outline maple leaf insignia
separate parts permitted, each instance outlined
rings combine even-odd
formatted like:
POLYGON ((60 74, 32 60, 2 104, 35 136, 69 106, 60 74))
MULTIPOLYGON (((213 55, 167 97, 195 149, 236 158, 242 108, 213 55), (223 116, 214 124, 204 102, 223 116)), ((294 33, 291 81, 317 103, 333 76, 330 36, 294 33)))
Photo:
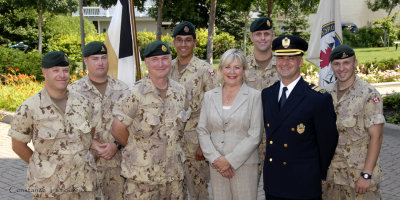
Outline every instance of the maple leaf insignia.
POLYGON ((320 52, 320 68, 323 69, 325 67, 329 66, 329 56, 332 50, 332 47, 327 47, 329 48, 325 49, 325 53, 322 49, 320 52))

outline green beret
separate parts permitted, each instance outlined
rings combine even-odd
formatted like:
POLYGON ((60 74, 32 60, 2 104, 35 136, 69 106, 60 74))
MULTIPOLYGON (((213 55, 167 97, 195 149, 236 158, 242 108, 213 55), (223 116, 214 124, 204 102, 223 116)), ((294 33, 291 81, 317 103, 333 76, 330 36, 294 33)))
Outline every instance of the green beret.
POLYGON ((43 56, 42 61, 42 68, 50 68, 56 66, 69 66, 69 62, 68 58, 63 52, 59 51, 52 51, 43 56))
POLYGON ((250 32, 254 32, 264 30, 268 30, 272 28, 273 27, 272 20, 266 17, 261 17, 259 18, 258 18, 254 21, 251 24, 250 28, 250 32))
POLYGON ((144 52, 144 57, 147 58, 149 57, 163 55, 170 54, 170 50, 169 46, 165 43, 161 41, 154 41, 146 46, 144 52))
POLYGON ((308 43, 300 37, 287 35, 283 35, 275 39, 272 43, 272 50, 274 51, 274 55, 277 56, 287 56, 302 55, 307 51, 308 47, 308 43))
POLYGON ((341 45, 335 48, 334 49, 330 54, 329 56, 329 60, 330 62, 336 59, 343 59, 354 56, 355 54, 354 50, 349 46, 344 44, 341 45))
POLYGON ((83 56, 86 57, 90 56, 90 55, 107 54, 107 49, 104 43, 98 41, 94 41, 92 42, 91 42, 86 45, 85 46, 83 50, 83 56))
POLYGON ((172 36, 175 37, 178 35, 192 35, 195 40, 196 38, 196 34, 194 25, 191 22, 185 21, 177 25, 174 30, 172 36))

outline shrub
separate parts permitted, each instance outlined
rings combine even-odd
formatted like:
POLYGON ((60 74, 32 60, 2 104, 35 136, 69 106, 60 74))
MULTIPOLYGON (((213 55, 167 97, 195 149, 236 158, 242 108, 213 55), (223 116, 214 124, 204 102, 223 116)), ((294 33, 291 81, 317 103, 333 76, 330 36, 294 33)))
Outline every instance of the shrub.
POLYGON ((41 70, 41 63, 42 55, 38 54, 36 51, 25 53, 19 50, 2 47, 0 45, 0 73, 5 74, 10 73, 10 69, 14 70, 15 74, 25 74, 34 75, 38 81, 44 80, 41 70))
POLYGON ((232 48, 240 48, 240 47, 235 40, 234 36, 233 36, 228 33, 223 32, 217 35, 214 35, 214 39, 213 56, 215 58, 220 58, 225 51, 232 48))
MULTIPOLYGON (((81 45, 80 34, 78 33, 70 33, 72 34, 61 35, 57 35, 49 40, 47 45, 49 51, 61 51, 67 54, 70 61, 70 63, 74 64, 80 62, 82 62, 81 45)), ((97 33, 95 34, 90 34, 86 35, 85 39, 86 43, 88 43, 94 41, 99 41, 104 42, 105 38, 105 34, 98 35, 97 33)), ((75 67, 73 70, 71 67, 71 71, 75 71, 75 67)))
POLYGON ((393 95, 387 96, 383 98, 383 105, 388 108, 396 110, 400 110, 400 94, 397 94, 393 95))
POLYGON ((385 115, 387 122, 395 124, 400 124, 400 94, 396 94, 388 96, 387 96, 383 98, 383 103, 384 107, 385 115))
POLYGON ((353 48, 370 47, 382 47, 383 45, 381 38, 382 35, 383 37, 384 32, 382 29, 374 27, 369 26, 367 27, 362 27, 357 31, 355 33, 351 33, 349 30, 345 29, 343 31, 343 39, 344 43, 349 45, 353 47, 353 48))
MULTIPOLYGON (((217 35, 214 35, 214 58, 218 58, 227 50, 231 48, 238 48, 237 42, 235 41, 234 36, 223 32, 217 35)), ((206 58, 207 45, 208 37, 208 29, 196 29, 196 34, 197 44, 194 51, 194 55, 202 59, 206 58)), ((156 40, 155 33, 145 31, 138 32, 138 42, 139 50, 141 54, 141 58, 143 59, 144 48, 152 42, 156 40)), ((171 50, 171 55, 176 58, 176 51, 173 45, 173 38, 168 34, 162 36, 161 40, 165 42, 170 46, 171 50)))

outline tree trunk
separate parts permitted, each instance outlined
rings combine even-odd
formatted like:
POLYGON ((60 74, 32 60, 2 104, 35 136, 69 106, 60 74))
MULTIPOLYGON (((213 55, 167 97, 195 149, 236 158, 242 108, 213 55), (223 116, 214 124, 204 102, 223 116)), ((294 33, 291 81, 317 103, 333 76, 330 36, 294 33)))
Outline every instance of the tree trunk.
POLYGON ((212 66, 213 62, 213 42, 215 19, 216 12, 216 8, 217 0, 211 0, 210 8, 210 12, 208 26, 208 33, 207 52, 207 62, 211 64, 212 66))
POLYGON ((83 54, 83 50, 85 46, 85 37, 84 24, 83 7, 83 0, 79 0, 79 10, 80 22, 81 38, 81 47, 82 59, 82 63, 83 71, 87 70, 86 69, 85 62, 84 64, 83 58, 84 58, 83 54))
POLYGON ((250 10, 249 8, 249 10, 245 12, 245 22, 244 26, 243 41, 243 51, 246 56, 247 46, 247 35, 248 21, 250 10))
POLYGON ((41 2, 39 2, 38 7, 38 12, 39 16, 38 23, 38 53, 41 54, 42 52, 42 30, 43 14, 43 6, 41 2))
POLYGON ((161 30, 162 26, 162 22, 163 8, 164 0, 158 0, 157 2, 158 8, 157 19, 157 23, 156 40, 157 40, 161 41, 162 29, 161 30))
POLYGON ((268 0, 268 17, 272 19, 273 5, 274 4, 273 1, 275 0, 268 0))

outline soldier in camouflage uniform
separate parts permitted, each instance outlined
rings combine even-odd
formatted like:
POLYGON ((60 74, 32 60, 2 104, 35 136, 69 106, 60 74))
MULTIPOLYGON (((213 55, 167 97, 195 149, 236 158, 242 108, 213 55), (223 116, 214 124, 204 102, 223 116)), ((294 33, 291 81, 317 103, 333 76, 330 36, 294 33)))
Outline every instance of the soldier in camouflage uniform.
POLYGON ((32 193, 35 199, 79 199, 86 200, 95 198, 96 182, 96 166, 92 155, 89 150, 92 142, 92 130, 95 126, 92 119, 92 108, 88 100, 82 96, 67 89, 70 75, 69 64, 67 57, 64 53, 55 51, 47 54, 43 57, 42 64, 42 69, 45 79, 45 87, 39 92, 27 100, 18 108, 13 120, 8 134, 12 137, 12 147, 15 153, 28 164, 27 177, 25 185, 26 190, 32 193), (34 147, 34 151, 26 144, 32 141, 34 147))
POLYGON ((339 133, 339 140, 337 148, 329 169, 326 182, 323 186, 323 199, 359 200, 364 199, 372 200, 381 199, 379 188, 379 184, 382 180, 381 170, 378 157, 382 141, 382 131, 385 120, 383 114, 382 98, 375 88, 355 75, 355 68, 358 64, 353 49, 346 45, 341 45, 333 50, 330 55, 330 60, 332 68, 338 80, 326 89, 331 93, 337 117, 337 126, 339 133))
MULTIPOLYGON (((247 56, 247 60, 249 68, 246 72, 247 80, 247 85, 251 87, 260 91, 265 88, 270 86, 280 79, 280 77, 276 69, 276 63, 275 58, 272 53, 271 46, 274 39, 275 35, 273 31, 273 27, 272 20, 266 17, 261 17, 252 22, 250 29, 251 33, 250 38, 254 45, 253 52, 247 56)), ((264 132, 261 142, 259 146, 259 155, 260 161, 259 172, 258 177, 261 178, 262 167, 264 162, 266 146, 266 135, 264 132)), ((260 187, 258 192, 261 197, 257 199, 263 199, 264 193, 262 187, 260 187)), ((262 185, 262 177, 260 181, 262 185)))
POLYGON ((119 150, 121 146, 114 138, 111 133, 111 127, 113 119, 112 112, 114 105, 123 97, 124 93, 128 93, 128 86, 120 80, 107 76, 108 68, 107 48, 102 42, 95 41, 86 45, 83 51, 84 61, 88 69, 88 75, 70 85, 69 89, 77 92, 85 96, 92 102, 95 119, 97 125, 93 140, 95 148, 94 152, 97 168, 97 178, 99 186, 99 190, 97 196, 100 197, 102 192, 104 199, 123 199, 124 178, 120 176, 121 172, 121 152, 119 150))
POLYGON ((177 58, 173 60, 172 68, 170 74, 170 78, 178 82, 184 86, 191 98, 190 105, 192 112, 191 116, 186 124, 184 131, 184 136, 182 144, 186 158, 185 167, 185 181, 191 200, 205 199, 209 199, 209 196, 207 186, 210 179, 210 174, 208 164, 203 156, 198 140, 196 129, 198 123, 201 106, 205 92, 214 88, 217 87, 218 83, 214 70, 211 65, 194 56, 193 52, 197 42, 195 28, 192 23, 186 21, 181 23, 174 29, 173 35, 174 39, 173 42, 177 52, 177 58))
POLYGON ((183 133, 184 124, 190 116, 190 110, 185 88, 178 83, 168 78, 172 62, 169 47, 163 42, 157 41, 149 44, 145 49, 144 53, 146 66, 149 68, 149 76, 142 79, 135 84, 126 98, 122 99, 117 105, 113 112, 114 116, 114 121, 112 127, 112 133, 121 145, 125 146, 122 151, 121 175, 126 178, 124 199, 135 199, 152 200, 167 199, 180 200, 184 199, 184 178, 183 163, 185 159, 183 151, 181 147, 181 140, 183 133))

